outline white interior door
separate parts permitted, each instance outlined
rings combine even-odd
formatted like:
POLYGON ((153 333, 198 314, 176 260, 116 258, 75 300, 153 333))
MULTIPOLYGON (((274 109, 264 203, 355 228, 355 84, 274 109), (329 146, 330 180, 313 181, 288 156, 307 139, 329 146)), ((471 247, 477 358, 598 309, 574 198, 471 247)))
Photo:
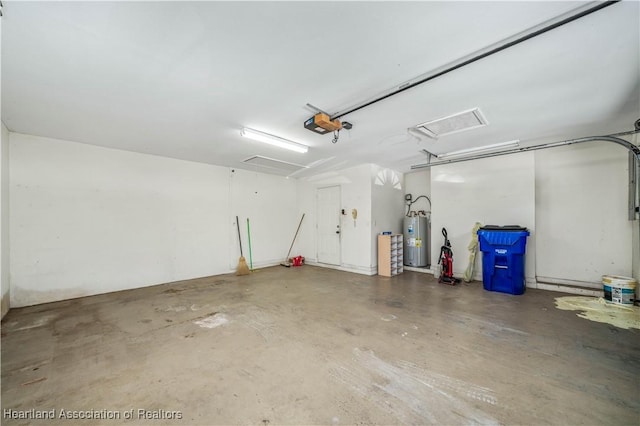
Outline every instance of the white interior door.
POLYGON ((340 265, 340 186, 333 186, 333 187, 321 188, 317 189, 317 207, 318 211, 317 218, 317 230, 318 234, 317 243, 318 262, 335 265, 340 265))

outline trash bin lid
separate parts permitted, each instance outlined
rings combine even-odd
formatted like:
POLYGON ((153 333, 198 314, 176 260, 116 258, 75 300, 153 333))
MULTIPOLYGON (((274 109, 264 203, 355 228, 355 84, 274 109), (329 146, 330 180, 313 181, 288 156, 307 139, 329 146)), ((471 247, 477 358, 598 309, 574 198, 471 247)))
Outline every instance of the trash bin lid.
POLYGON ((503 226, 493 225, 486 225, 478 229, 481 229, 479 230, 494 231, 527 231, 527 229, 528 228, 517 225, 507 225, 503 226))

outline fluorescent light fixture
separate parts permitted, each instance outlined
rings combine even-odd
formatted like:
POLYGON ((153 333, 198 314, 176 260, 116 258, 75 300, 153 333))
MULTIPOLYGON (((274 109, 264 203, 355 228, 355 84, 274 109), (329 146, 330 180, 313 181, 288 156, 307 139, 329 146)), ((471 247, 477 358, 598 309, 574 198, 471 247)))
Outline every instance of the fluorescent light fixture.
POLYGON ((308 151, 308 147, 304 145, 291 141, 269 134, 247 128, 243 128, 240 133, 241 135, 250 139, 265 143, 282 148, 290 150, 301 153, 305 153, 308 151))
POLYGON ((455 151, 441 154, 437 154, 437 159, 442 159, 451 157, 462 156, 469 154, 478 153, 494 150, 499 148, 503 148, 518 147, 520 140, 514 140, 512 141, 504 142, 488 145, 455 151))

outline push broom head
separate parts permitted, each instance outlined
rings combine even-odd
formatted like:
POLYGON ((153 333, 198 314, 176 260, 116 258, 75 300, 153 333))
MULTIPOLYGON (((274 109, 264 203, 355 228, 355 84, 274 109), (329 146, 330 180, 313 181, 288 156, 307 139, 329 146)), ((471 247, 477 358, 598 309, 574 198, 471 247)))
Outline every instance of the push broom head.
POLYGON ((240 276, 242 275, 246 275, 250 274, 250 270, 245 259, 242 255, 239 259, 239 260, 237 268, 236 275, 240 276))

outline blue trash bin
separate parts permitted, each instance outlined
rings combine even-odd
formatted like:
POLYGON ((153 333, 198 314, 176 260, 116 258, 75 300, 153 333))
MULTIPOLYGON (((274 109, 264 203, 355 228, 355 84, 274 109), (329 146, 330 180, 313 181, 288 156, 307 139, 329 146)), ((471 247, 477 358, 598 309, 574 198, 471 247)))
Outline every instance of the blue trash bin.
POLYGON ((483 272, 483 286, 485 290, 519 295, 524 293, 526 288, 524 271, 525 261, 526 239, 530 234, 526 228, 518 226, 497 226, 489 225, 478 229, 479 247, 483 254, 482 258, 483 272))

